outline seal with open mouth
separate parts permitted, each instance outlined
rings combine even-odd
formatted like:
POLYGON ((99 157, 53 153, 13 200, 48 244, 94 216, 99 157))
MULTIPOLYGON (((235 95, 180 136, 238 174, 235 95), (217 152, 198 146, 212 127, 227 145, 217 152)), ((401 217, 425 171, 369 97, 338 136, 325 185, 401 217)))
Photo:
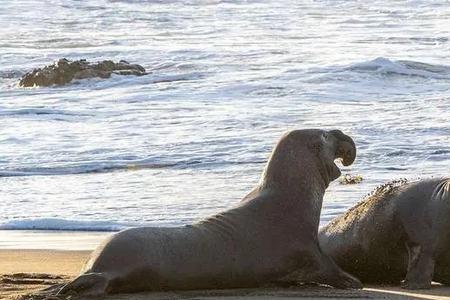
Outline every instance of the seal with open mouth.
POLYGON ((353 163, 357 150, 352 139, 338 130, 327 131, 315 129, 289 131, 279 141, 272 153, 258 185, 235 207, 192 225, 175 228, 142 227, 125 230, 114 235, 97 248, 80 276, 62 288, 58 294, 77 292, 83 295, 99 295, 107 293, 166 290, 209 289, 248 287, 256 287, 275 281, 318 282, 341 288, 360 288, 360 282, 340 269, 319 247, 317 233, 324 192, 331 181, 339 177, 340 171, 334 162, 339 157, 345 166, 353 163))

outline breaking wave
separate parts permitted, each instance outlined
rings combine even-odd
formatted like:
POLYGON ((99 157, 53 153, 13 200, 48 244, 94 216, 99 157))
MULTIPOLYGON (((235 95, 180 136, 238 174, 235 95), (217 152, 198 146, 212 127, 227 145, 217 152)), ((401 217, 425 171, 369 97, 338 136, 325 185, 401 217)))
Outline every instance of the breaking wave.
POLYGON ((51 167, 26 167, 0 170, 0 177, 35 176, 73 175, 74 174, 103 173, 118 171, 135 171, 145 169, 153 169, 176 168, 180 169, 193 168, 207 168, 216 167, 219 165, 235 165, 258 164, 263 164, 264 161, 251 160, 247 161, 216 161, 206 158, 203 161, 194 158, 185 160, 170 162, 156 162, 152 159, 130 160, 122 160, 112 161, 108 160, 102 161, 82 162, 70 164, 65 163, 62 165, 51 167))
POLYGON ((373 60, 354 64, 344 69, 347 70, 361 72, 372 72, 383 75, 395 75, 412 76, 435 79, 450 79, 450 66, 429 64, 415 61, 401 60, 392 60, 382 57, 380 57, 373 60))

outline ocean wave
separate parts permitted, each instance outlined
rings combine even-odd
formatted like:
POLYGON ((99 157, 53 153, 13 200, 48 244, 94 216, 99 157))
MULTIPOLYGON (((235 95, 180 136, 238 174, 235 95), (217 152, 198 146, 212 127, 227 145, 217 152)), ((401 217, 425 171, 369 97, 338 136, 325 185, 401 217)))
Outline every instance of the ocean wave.
POLYGON ((372 72, 384 75, 396 75, 411 76, 435 79, 450 79, 450 66, 429 64, 415 61, 403 60, 392 60, 382 57, 375 58, 377 59, 364 62, 356 63, 344 69, 345 71, 368 72, 372 72))
POLYGON ((5 116, 26 115, 48 115, 79 116, 92 116, 94 115, 80 112, 71 112, 63 110, 54 109, 46 108, 22 108, 18 109, 1 109, 0 112, 0 116, 5 116))
POLYGON ((210 169, 219 166, 232 165, 263 164, 265 161, 254 160, 244 161, 213 160, 192 158, 191 159, 169 162, 160 161, 162 162, 155 162, 153 158, 151 160, 147 159, 135 160, 97 161, 73 163, 71 164, 67 163, 52 167, 22 167, 7 169, 0 169, 0 177, 37 176, 45 176, 68 175, 80 174, 99 173, 105 173, 117 171, 134 171, 146 169, 160 169, 175 168, 180 169, 197 168, 201 167, 210 169))
POLYGON ((80 88, 89 90, 94 89, 109 89, 114 87, 126 85, 130 87, 133 85, 141 85, 154 84, 178 82, 191 81, 199 80, 205 77, 206 73, 196 72, 186 72, 188 73, 170 74, 148 74, 144 76, 125 76, 116 74, 112 74, 111 78, 107 79, 97 78, 93 78, 79 79, 75 80, 70 84, 66 86, 53 86, 53 88, 65 88, 73 90, 79 90, 80 88))
POLYGON ((119 231, 127 228, 140 226, 137 224, 131 224, 108 221, 82 221, 70 220, 55 218, 39 218, 35 219, 28 219, 10 220, 0 223, 0 230, 53 230, 84 231, 119 231))
POLYGON ((136 170, 145 169, 152 169, 172 167, 178 163, 160 163, 138 162, 114 162, 106 161, 104 162, 89 162, 51 167, 39 167, 21 168, 0 170, 0 177, 34 176, 42 176, 65 175, 77 174, 94 173, 104 173, 116 171, 136 170))
POLYGON ((196 80, 201 79, 205 76, 203 73, 197 72, 193 72, 184 74, 167 75, 163 75, 155 76, 151 79, 152 83, 164 83, 168 82, 185 81, 196 80))
MULTIPOLYGON (((0 71, 0 78, 9 79, 14 78, 18 78, 24 74, 24 72, 16 70, 6 70, 4 71, 0 71)), ((0 45, 1 48, 3 46, 1 45, 0 45)))

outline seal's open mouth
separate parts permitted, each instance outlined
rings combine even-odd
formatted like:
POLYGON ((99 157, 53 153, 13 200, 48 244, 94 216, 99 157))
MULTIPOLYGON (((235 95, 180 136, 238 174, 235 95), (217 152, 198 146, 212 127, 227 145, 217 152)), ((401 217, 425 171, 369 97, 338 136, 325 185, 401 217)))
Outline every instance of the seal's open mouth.
POLYGON ((329 132, 334 135, 337 139, 338 140, 337 142, 335 154, 335 158, 341 160, 343 165, 347 166, 351 165, 354 161, 356 157, 356 147, 354 141, 348 136, 344 134, 339 130, 333 130, 329 132))
MULTIPOLYGON (((334 155, 334 159, 340 160, 343 166, 347 166, 351 165, 354 161, 356 157, 356 147, 354 141, 348 136, 344 134, 339 130, 333 130, 328 133, 333 135, 336 139, 336 146, 334 155)), ((333 162, 327 165, 327 171, 330 177, 334 179, 338 178, 341 174, 339 167, 335 164, 335 160, 333 162)))
POLYGON ((341 161, 344 166, 348 166, 352 164, 354 162, 356 155, 356 149, 354 145, 347 142, 340 142, 337 148, 335 153, 335 157, 341 161))

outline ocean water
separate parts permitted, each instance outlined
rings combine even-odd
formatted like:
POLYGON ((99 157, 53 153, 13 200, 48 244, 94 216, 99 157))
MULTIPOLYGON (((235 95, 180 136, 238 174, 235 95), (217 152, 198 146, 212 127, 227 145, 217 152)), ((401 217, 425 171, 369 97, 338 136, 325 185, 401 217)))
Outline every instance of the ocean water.
MULTIPOLYGON (((341 129, 353 137, 358 147, 358 156, 354 165, 343 168, 343 173, 361 174, 365 181, 356 185, 344 185, 334 182, 327 191, 322 212, 322 225, 344 211, 379 184, 394 178, 418 178, 449 175, 450 155, 450 7, 446 1, 199 1, 93 1, 0 1, 0 189, 0 230, 14 230, 45 230, 113 231, 139 225, 174 226, 190 223, 233 206, 256 184, 272 148, 284 131, 303 128, 341 129), (62 57, 87 60, 122 59, 143 65, 149 72, 147 76, 81 80, 65 87, 18 88, 19 77, 34 68, 49 64, 62 57)), ((8 247, 13 247, 16 235, 4 232, 10 239, 8 247)))

